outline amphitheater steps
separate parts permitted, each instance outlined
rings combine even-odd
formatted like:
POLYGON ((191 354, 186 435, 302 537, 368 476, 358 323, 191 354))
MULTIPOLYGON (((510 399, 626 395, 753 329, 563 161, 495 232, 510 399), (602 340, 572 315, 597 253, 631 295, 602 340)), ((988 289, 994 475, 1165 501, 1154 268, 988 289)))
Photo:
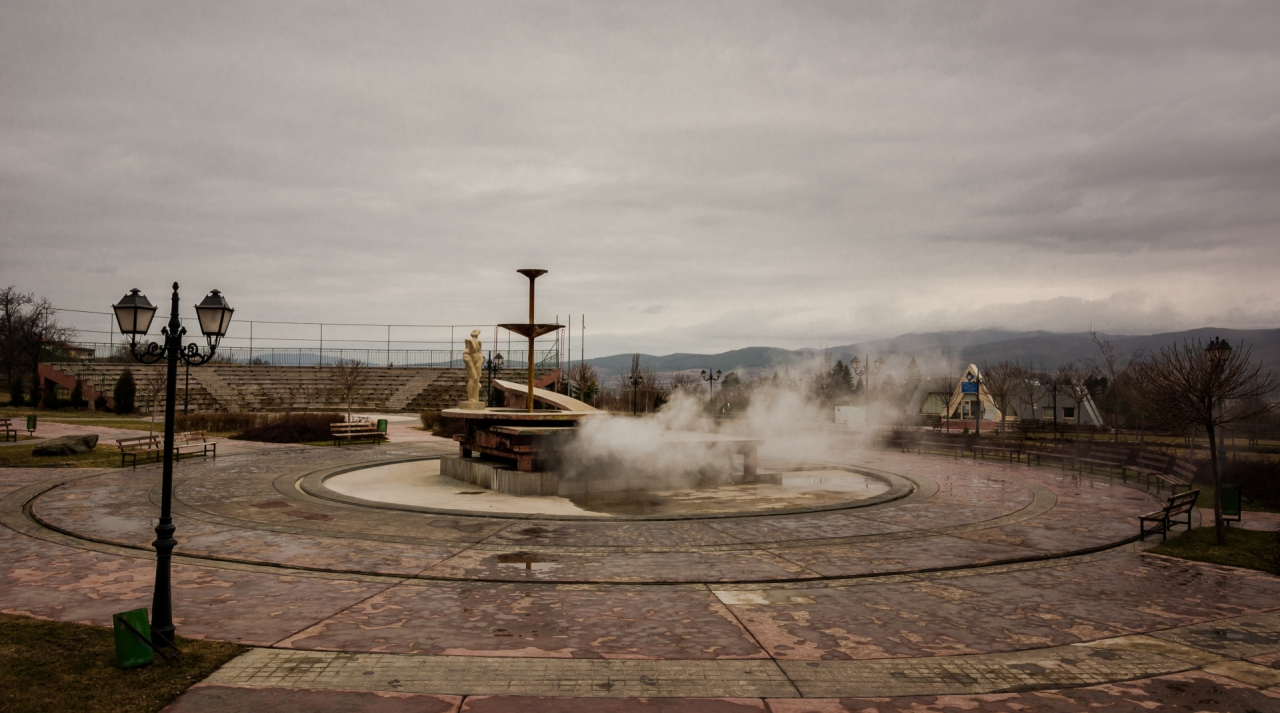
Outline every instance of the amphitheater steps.
MULTIPOLYGON (((330 367, 259 365, 214 362, 190 369, 189 409, 195 412, 303 411, 344 411, 347 405, 330 367)), ((466 370, 431 367, 370 367, 367 380, 352 396, 351 408, 366 411, 420 411, 453 408, 466 397, 466 370)), ((104 392, 110 394, 120 373, 126 368, 132 369, 137 379, 142 381, 147 370, 163 368, 124 363, 93 362, 49 365, 62 371, 77 370, 92 378, 95 388, 100 384, 104 392)), ((504 368, 497 378, 520 383, 525 381, 526 371, 504 368)), ((179 371, 179 409, 185 373, 179 371)))
POLYGON ((417 374, 391 396, 385 404, 388 411, 399 411, 407 409, 410 403, 442 376, 439 371, 424 371, 417 374))

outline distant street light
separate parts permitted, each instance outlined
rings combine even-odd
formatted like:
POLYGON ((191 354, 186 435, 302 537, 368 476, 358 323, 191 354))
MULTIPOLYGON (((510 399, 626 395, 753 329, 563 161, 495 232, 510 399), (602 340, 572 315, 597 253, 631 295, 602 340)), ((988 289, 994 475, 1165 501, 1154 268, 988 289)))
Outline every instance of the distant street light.
POLYGON ((851 372, 865 384, 864 393, 864 425, 869 431, 870 417, 869 392, 870 386, 869 382, 871 377, 877 375, 884 365, 884 360, 879 357, 872 364, 868 354, 866 365, 862 366, 862 362, 856 355, 850 365, 851 372))
POLYGON ((493 355, 492 352, 490 357, 486 362, 484 367, 488 375, 488 382, 489 388, 487 402, 486 406, 494 406, 494 401, 493 380, 496 374, 500 372, 503 367, 504 361, 504 356, 500 353, 493 355))
POLYGON ((167 361, 161 509, 159 522, 155 529, 158 538, 153 544, 157 552, 155 585, 153 593, 151 631, 157 643, 175 648, 175 629, 172 619, 171 592, 171 564, 172 552, 177 543, 173 536, 175 531, 171 515, 177 369, 179 359, 188 365, 202 365, 211 359, 227 330, 234 311, 217 290, 211 291, 202 302, 195 306, 200 326, 209 350, 203 354, 196 343, 182 344, 182 337, 187 333, 179 318, 179 285, 175 281, 171 298, 171 314, 167 326, 161 329, 165 343, 147 342, 139 351, 138 338, 146 335, 157 310, 137 288, 133 289, 113 307, 120 331, 130 339, 130 353, 139 363, 152 364, 167 361))
MULTIPOLYGON (((1228 342, 1216 336, 1206 347, 1206 351, 1215 366, 1218 378, 1220 379, 1223 368, 1230 357, 1232 348, 1228 342)), ((1220 474, 1225 473, 1226 467, 1224 428, 1218 428, 1216 432, 1218 469, 1220 474)), ((1215 406, 1219 420, 1222 419, 1224 407, 1223 399, 1217 397, 1215 406)))
POLYGON ((722 372, 718 370, 711 374, 706 370, 702 370, 700 375, 700 379, 709 383, 709 394, 710 398, 714 398, 714 390, 715 382, 719 381, 722 377, 722 372))
POLYGON ((642 374, 638 373, 633 373, 629 378, 629 382, 633 388, 633 416, 637 415, 638 395, 638 387, 644 383, 644 378, 642 374))

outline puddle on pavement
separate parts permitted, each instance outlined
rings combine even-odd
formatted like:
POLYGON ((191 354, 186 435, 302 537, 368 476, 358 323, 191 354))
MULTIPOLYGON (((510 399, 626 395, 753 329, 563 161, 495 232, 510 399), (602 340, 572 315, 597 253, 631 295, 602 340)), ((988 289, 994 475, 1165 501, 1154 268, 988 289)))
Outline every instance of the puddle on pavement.
POLYGON ((855 473, 836 470, 823 470, 773 474, 774 482, 742 485, 730 485, 714 488, 664 491, 625 491, 597 494, 569 496, 573 504, 585 510, 616 515, 639 516, 681 515, 823 506, 864 499, 886 492, 890 488, 885 482, 855 473))
POLYGON ((496 559, 499 567, 518 569, 529 571, 549 571, 560 566, 554 559, 546 556, 527 552, 516 552, 497 555, 496 559))

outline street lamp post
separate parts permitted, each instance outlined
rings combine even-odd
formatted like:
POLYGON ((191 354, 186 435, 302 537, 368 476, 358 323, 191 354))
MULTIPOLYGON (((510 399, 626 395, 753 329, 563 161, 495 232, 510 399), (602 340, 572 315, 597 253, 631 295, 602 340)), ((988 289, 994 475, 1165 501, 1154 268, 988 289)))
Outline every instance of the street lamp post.
POLYGON ((638 373, 633 373, 629 378, 629 382, 633 388, 633 416, 637 415, 638 399, 638 387, 644 383, 644 378, 642 374, 638 373))
POLYGON ((850 371, 862 381, 865 376, 864 386, 864 428, 869 429, 870 418, 869 389, 869 379, 878 374, 884 365, 884 360, 878 356, 873 364, 867 354, 867 361, 865 367, 859 358, 855 356, 850 365, 850 371))
MULTIPOLYGON (((1231 354, 1232 348, 1228 342, 1216 336, 1205 348, 1213 363, 1219 376, 1231 354)), ((1224 438, 1221 425, 1216 428, 1217 454, 1216 464, 1218 468, 1219 475, 1218 482, 1225 471, 1226 462, 1224 450, 1224 438)), ((1222 420, 1224 404, 1221 398, 1217 398, 1215 404, 1218 420, 1222 420)), ((1220 500, 1221 496, 1220 492, 1215 492, 1215 504, 1220 500)))
POLYGON ((501 353, 493 355, 491 351, 491 356, 486 362, 484 367, 488 375, 488 381, 489 389, 487 403, 488 406, 494 406, 493 378, 503 368, 504 358, 501 353))
POLYGON ((709 399, 714 397, 714 384, 722 378, 722 373, 719 369, 712 374, 707 370, 703 370, 700 375, 700 379, 709 383, 709 399))
POLYGON ((155 585, 153 593, 151 630, 157 643, 175 648, 175 629, 172 619, 171 592, 171 564, 172 552, 177 543, 171 513, 177 371, 178 361, 198 366, 207 362, 213 357, 221 338, 225 335, 234 311, 217 290, 211 291, 202 302, 195 306, 200 326, 209 348, 204 354, 196 343, 182 345, 182 337, 187 333, 179 318, 179 285, 175 281, 171 298, 171 314, 167 326, 162 329, 163 345, 151 341, 139 347, 138 337, 146 335, 157 310, 137 288, 133 289, 113 307, 120 331, 130 339, 130 353, 139 363, 152 364, 167 361, 161 513, 155 532, 158 538, 152 543, 157 552, 155 585))

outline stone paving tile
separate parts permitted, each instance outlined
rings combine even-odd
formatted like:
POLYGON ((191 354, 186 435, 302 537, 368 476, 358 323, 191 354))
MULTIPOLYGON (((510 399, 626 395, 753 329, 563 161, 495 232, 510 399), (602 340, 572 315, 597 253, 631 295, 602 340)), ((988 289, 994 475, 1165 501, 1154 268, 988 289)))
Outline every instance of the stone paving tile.
POLYGON ((1061 553, 1103 546, 1123 540, 1138 533, 1138 522, 1136 517, 1101 522, 1096 514, 1089 516, 1082 516, 1072 522, 1050 521, 1038 518, 1034 521, 966 532, 956 533, 956 537, 989 544, 999 544, 1032 550, 1038 553, 1061 553))
POLYGON ((501 551, 486 547, 467 550, 423 572, 428 576, 461 579, 514 582, 531 581, 576 582, 704 582, 815 578, 819 575, 790 560, 764 550, 753 550, 722 552, 645 552, 613 551, 591 554, 565 553, 541 553, 536 550, 506 549, 501 551), (526 561, 536 557, 536 562, 526 561))
POLYGON ((265 711, 306 711, 310 713, 454 713, 460 709, 461 697, 398 693, 385 691, 373 692, 269 688, 254 688, 208 685, 197 685, 186 692, 164 709, 162 713, 261 713, 265 711))
MULTIPOLYGON (((1265 614, 1229 621, 1211 621, 1166 631, 1152 632, 1152 636, 1212 652, 1226 657, 1243 659, 1271 654, 1280 654, 1280 612, 1270 612, 1265 614)), ((1280 599, 1280 593, 1270 599, 1273 608, 1280 599)), ((1280 579, 1270 578, 1279 584, 1280 579)))
POLYGON ((224 665, 206 680, 207 684, 358 690, 391 690, 404 693, 456 694, 502 696, 625 698, 648 697, 724 697, 723 691, 732 691, 734 696, 754 698, 797 695, 797 691, 771 660, 710 661, 688 660, 677 661, 426 656, 289 651, 278 649, 254 649, 224 665))
MULTIPOLYGON (((177 553, 304 567, 354 571, 413 574, 456 554, 463 546, 447 547, 276 532, 235 527, 175 515, 177 553)), ((144 498, 141 490, 148 486, 135 482, 122 486, 101 477, 65 485, 40 497, 33 505, 33 511, 41 520, 56 527, 101 540, 150 550, 160 510, 144 498), (83 505, 90 497, 96 505, 91 510, 83 505)), ((159 486, 158 475, 145 476, 149 484, 159 486)))
MULTIPOLYGON (((64 469, 38 468, 0 468, 0 497, 23 487, 61 476, 65 474, 64 469)), ((103 469, 86 469, 79 472, 87 474, 108 472, 103 469)))
POLYGON ((802 597, 800 604, 755 602, 736 589, 729 607, 771 655, 783 660, 854 659, 995 652, 1074 643, 1264 611, 1280 605, 1280 578, 1134 554, 1060 566, 958 573, 950 579, 885 582, 845 588, 786 588, 786 596, 802 597))
POLYGON ((851 537, 907 531, 911 528, 904 524, 894 524, 857 516, 856 511, 849 511, 752 518, 721 519, 708 522, 708 527, 727 534, 738 541, 768 543, 781 543, 786 541, 851 537))
POLYGON ((336 614, 281 643, 292 648, 486 656, 692 659, 763 658, 764 652, 717 598, 704 587, 634 587, 619 585, 604 587, 487 585, 451 584, 398 585, 336 614))
POLYGON ((1193 671, 1132 681, 1056 690, 996 694, 919 696, 884 698, 772 699, 768 701, 772 713, 959 713, 1077 713, 1083 711, 1114 713, 1172 713, 1176 711, 1195 711, 1205 713, 1261 713, 1280 710, 1280 695, 1272 691, 1262 691, 1230 679, 1197 671, 1193 671))
POLYGON ((505 544, 521 546, 580 547, 646 547, 665 548, 733 544, 743 541, 714 527, 716 521, 702 522, 578 522, 532 521, 516 523, 485 540, 486 544, 505 544))
POLYGON ((683 698, 655 697, 619 699, 547 697, 541 698, 510 696, 472 696, 465 699, 461 710, 467 713, 508 713, 517 711, 524 713, 754 713, 765 713, 768 709, 763 700, 742 698, 683 698))
POLYGON ((1145 652, 1096 650, 1085 647, 1071 646, 979 656, 958 656, 903 660, 798 662, 786 661, 779 664, 804 697, 817 698, 846 696, 887 697, 976 693, 1082 686, 1172 673, 1192 668, 1188 664, 1145 652))
POLYGON ((1044 606, 1050 615, 1098 621, 1104 629, 1131 633, 1184 625, 1263 611, 1276 607, 1280 599, 1280 579, 1266 574, 1143 554, 1112 558, 1085 565, 1069 565, 1010 572, 997 576, 975 576, 951 582, 979 594, 983 600, 999 600, 1015 596, 1044 606))
MULTIPOLYGON (((390 585, 180 565, 173 566, 173 607, 175 621, 182 635, 197 638, 212 638, 267 646, 386 588, 390 585)), ((82 551, 61 555, 0 564, 0 609, 4 612, 108 626, 113 613, 133 608, 150 607, 155 573, 154 561, 82 551)))
POLYGON ((955 536, 935 536, 799 548, 788 548, 779 554, 811 571, 827 577, 832 577, 978 564, 1034 556, 1038 552, 1008 544, 979 542, 955 536))
POLYGON ((903 526, 915 530, 928 530, 989 521, 1016 512, 1019 508, 1007 508, 950 503, 939 500, 930 500, 901 504, 892 503, 872 509, 867 509, 856 513, 857 517, 884 524, 903 526))

